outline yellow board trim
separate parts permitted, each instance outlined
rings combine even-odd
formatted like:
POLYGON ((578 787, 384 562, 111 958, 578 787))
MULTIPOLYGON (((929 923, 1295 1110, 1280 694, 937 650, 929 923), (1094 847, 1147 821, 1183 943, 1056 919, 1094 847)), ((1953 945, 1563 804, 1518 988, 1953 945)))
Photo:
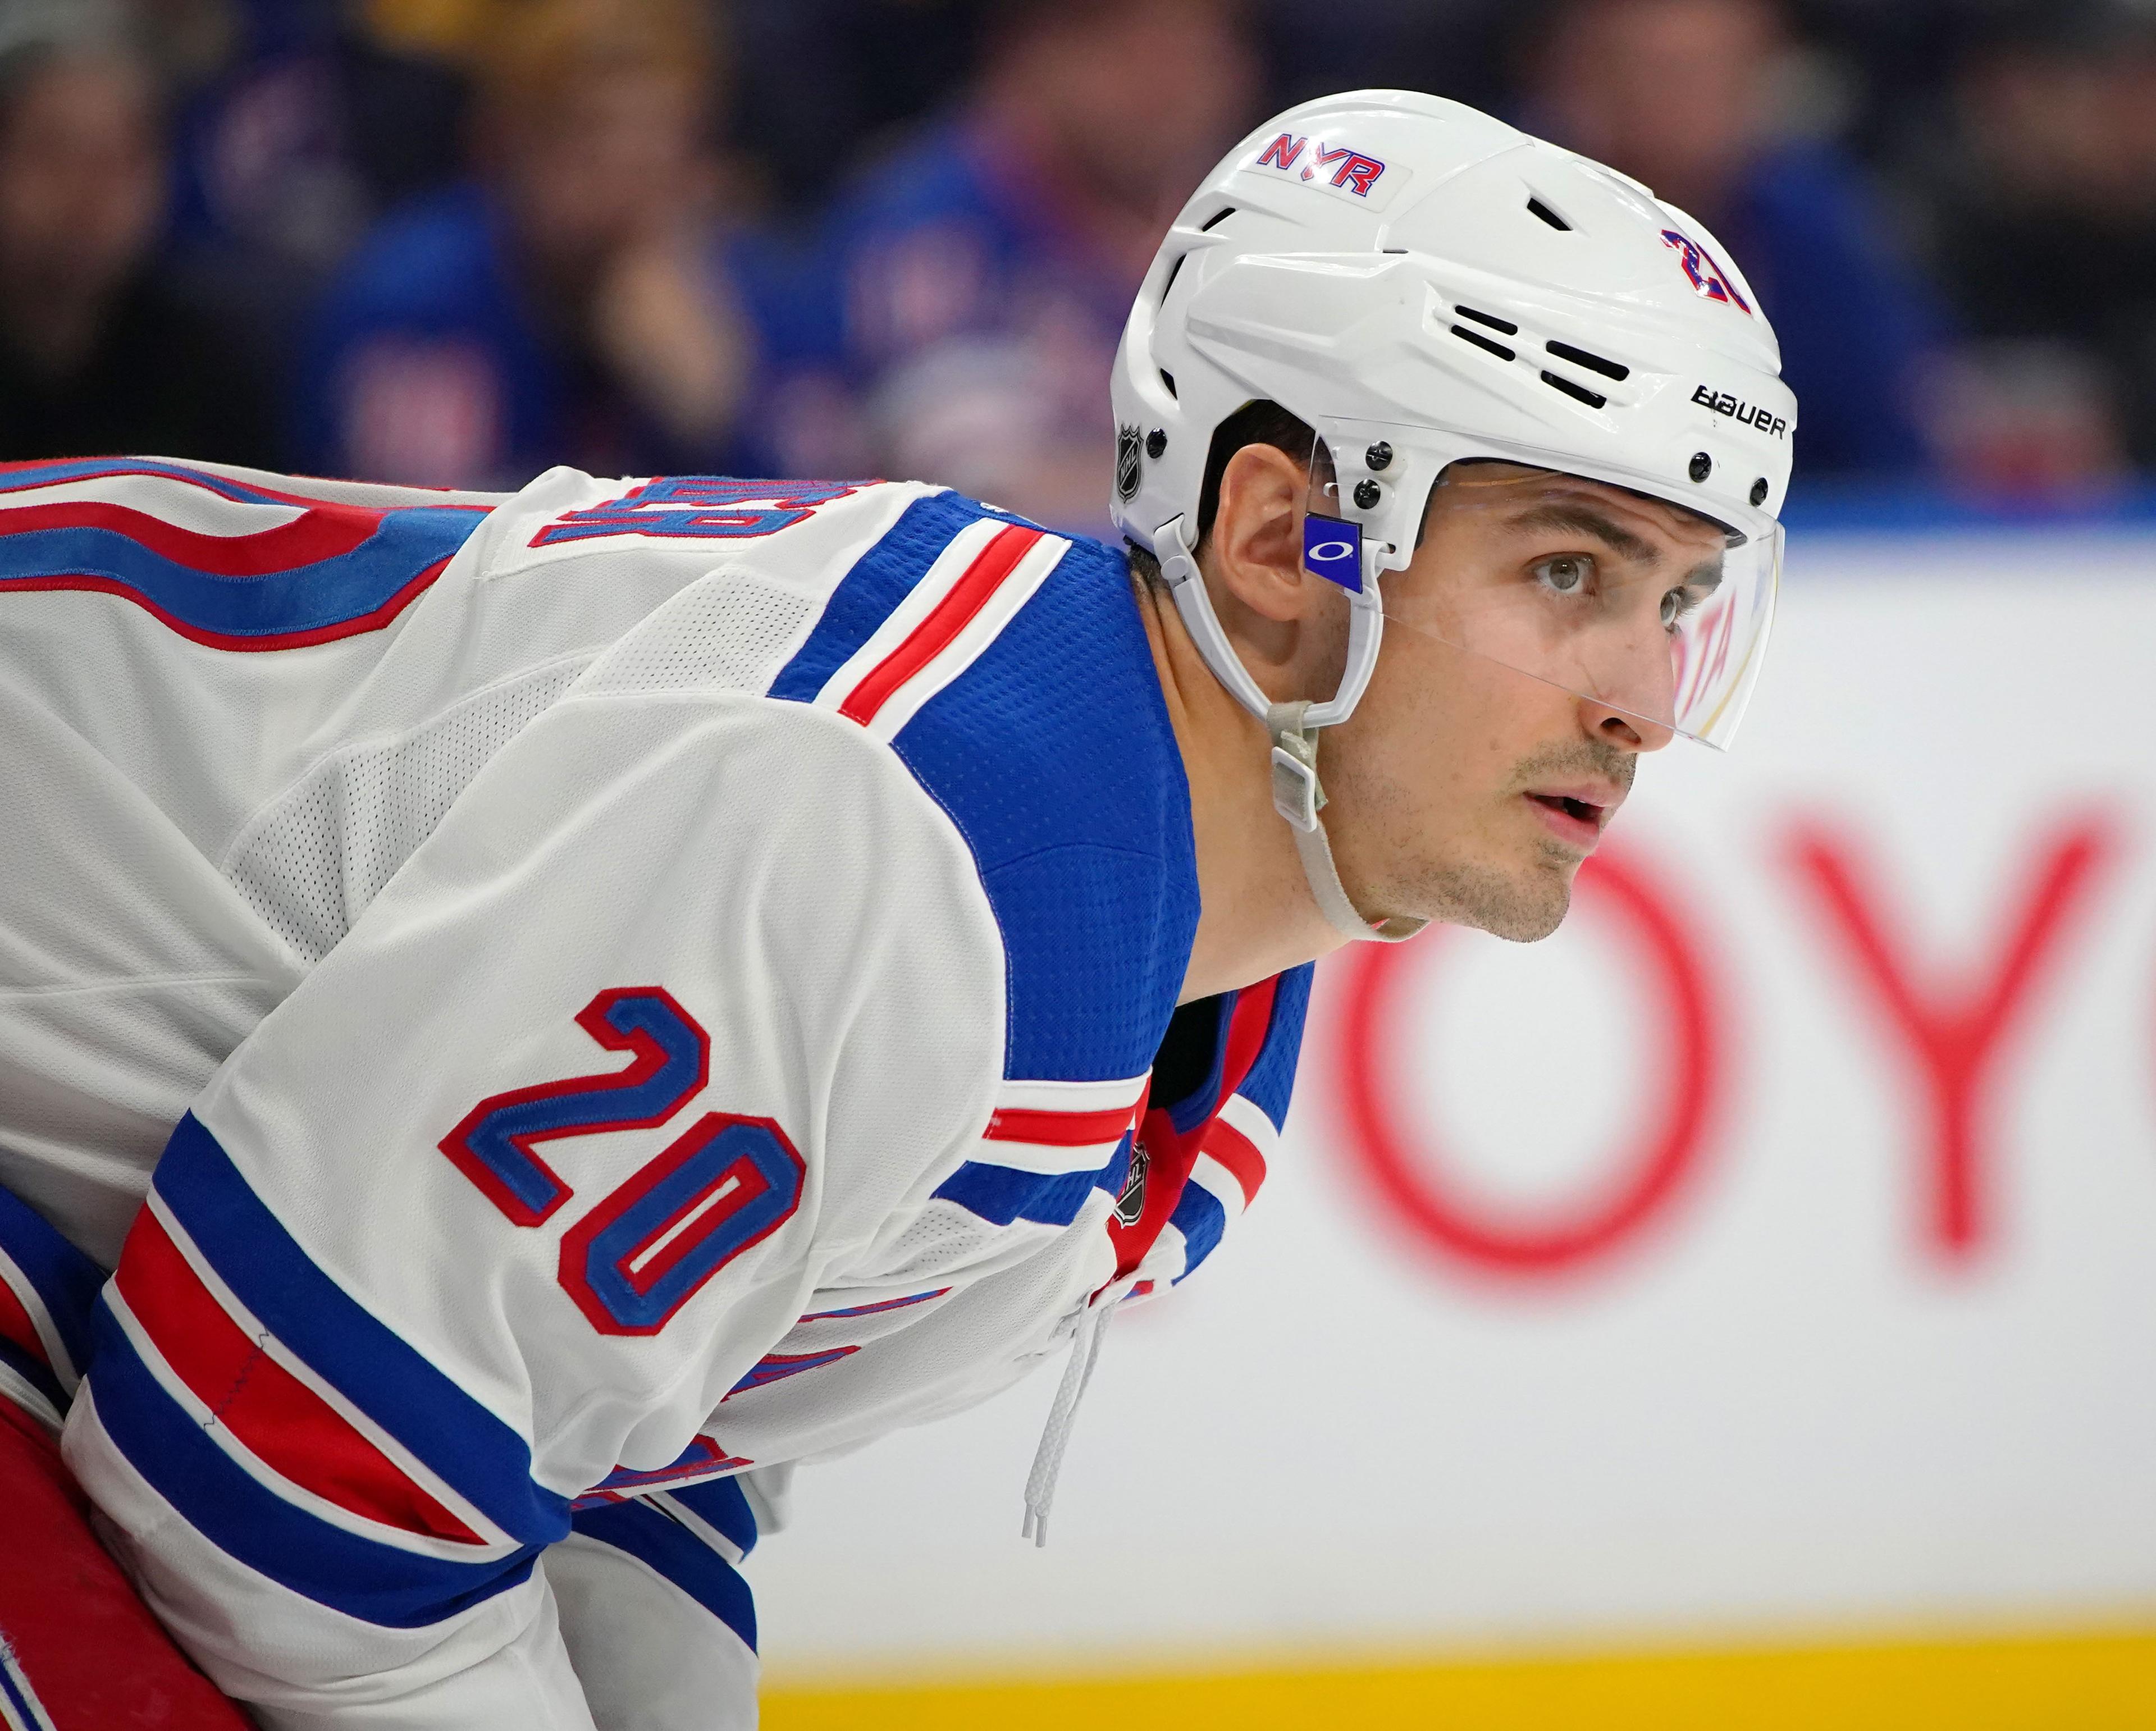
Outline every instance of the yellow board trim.
POLYGON ((1335 1725, 1364 1731, 1440 1726, 1466 1731, 1532 1731, 1575 1727, 1600 1731, 2156 1731, 2156 1633, 2136 1632, 1487 1660, 1471 1662, 866 1687, 774 1687, 764 1696, 764 1731, 1301 1731, 1335 1725))

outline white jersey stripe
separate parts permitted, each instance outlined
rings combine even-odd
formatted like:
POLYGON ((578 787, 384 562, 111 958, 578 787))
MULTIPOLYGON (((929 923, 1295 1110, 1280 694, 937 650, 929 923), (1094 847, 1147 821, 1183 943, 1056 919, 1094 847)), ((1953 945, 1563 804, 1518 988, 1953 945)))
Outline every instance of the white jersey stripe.
MULTIPOLYGON (((336 1523, 375 1538, 393 1533, 391 1542, 460 1561, 482 1559, 492 1552, 512 1549, 517 1543, 408 1450, 404 1446, 292 1353, 231 1290, 152 1187, 146 1202, 206 1291, 239 1328, 254 1339, 264 1356, 307 1388, 392 1462, 395 1467, 483 1540, 481 1547, 452 1540, 434 1540, 403 1529, 384 1527, 321 1499, 290 1480, 245 1448, 224 1425, 211 1425, 213 1437, 259 1477, 265 1474, 287 1500, 303 1502, 336 1523)), ((202 1404, 137 1323, 130 1331, 146 1364, 151 1364, 168 1392, 192 1410, 202 1404)), ((125 1309, 125 1301, 117 1285, 107 1290, 116 1316, 125 1309)))
POLYGON ((16 490, 0 489, 0 524, 8 511, 70 503, 93 503, 135 511, 191 533, 223 538, 238 538, 285 526, 305 515, 305 506, 230 500, 207 485, 160 474, 82 478, 16 490))
POLYGON ((926 704, 962 675, 986 650, 1035 593, 1071 545, 1061 537, 1044 535, 1027 551, 978 612, 946 648, 886 698, 870 721, 869 732, 886 741, 894 738, 926 704))
POLYGON ((877 665, 896 653, 955 586, 1006 525, 983 518, 968 524, 951 540, 906 598, 900 603, 855 653, 830 675, 814 701, 816 707, 836 711, 877 665))
POLYGON ((24 1270, 19 1269, 4 1251, 0 1251, 0 1278, 21 1306, 31 1323, 49 1365, 64 1391, 72 1395, 80 1375, 43 1299, 24 1270))
POLYGON ((54 1731, 54 1723, 26 1676, 17 1657, 3 1634, 0 1634, 0 1727, 8 1731, 54 1731))
POLYGON ((1111 1080, 1076 1081, 1015 1079, 1004 1081, 997 1090, 994 1102, 997 1109, 1088 1113, 1133 1107, 1150 1078, 1145 1075, 1111 1080))
MULTIPOLYGON (((191 1388, 164 1356, 116 1286, 104 1295, 113 1317, 161 1387, 225 1454, 247 1474, 284 1501, 331 1526, 380 1544, 449 1561, 480 1564, 508 1554, 516 1547, 506 1539, 480 1547, 371 1521, 293 1482, 248 1447, 191 1388)), ((459 1508, 459 1518, 470 1521, 459 1508)))

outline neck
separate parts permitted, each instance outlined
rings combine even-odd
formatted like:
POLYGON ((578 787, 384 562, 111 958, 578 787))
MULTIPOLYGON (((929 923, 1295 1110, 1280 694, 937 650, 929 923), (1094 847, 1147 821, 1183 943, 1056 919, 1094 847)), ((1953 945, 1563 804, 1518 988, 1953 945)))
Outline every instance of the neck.
POLYGON ((1156 585, 1135 582, 1133 586, 1188 783, 1201 907, 1200 920, 1178 1002, 1186 1003, 1250 984, 1328 953, 1342 943, 1312 897, 1290 829, 1272 805, 1269 738, 1263 726, 1228 693, 1203 660, 1168 594, 1156 585))

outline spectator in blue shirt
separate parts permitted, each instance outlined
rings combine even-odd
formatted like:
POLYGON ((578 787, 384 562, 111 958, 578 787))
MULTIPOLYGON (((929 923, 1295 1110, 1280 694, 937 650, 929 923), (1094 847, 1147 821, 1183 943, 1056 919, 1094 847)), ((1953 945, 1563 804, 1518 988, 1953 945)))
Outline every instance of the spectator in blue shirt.
POLYGON ((829 218, 824 261, 843 372, 863 415, 866 450, 794 449, 794 460, 811 469, 865 466, 891 476, 932 476, 1054 524, 1091 528, 1103 521, 1115 439, 1103 388, 1129 300, 1189 186, 1255 117, 1258 74, 1241 8, 1227 0, 1098 0, 1081 7, 1046 0, 1000 0, 984 22, 981 69, 953 110, 860 177, 829 218))
POLYGON ((304 360, 295 433, 301 466, 327 473, 413 484, 512 487, 556 460, 605 473, 753 468, 757 383, 783 342, 789 296, 774 255, 750 235, 727 230, 721 172, 711 144, 716 51, 690 0, 537 0, 490 52, 480 75, 475 177, 389 217, 361 247, 327 295, 304 360))
POLYGON ((1774 74, 1788 41, 1773 0, 1572 0, 1548 17, 1530 66, 1524 124, 1632 176, 1712 229, 1748 276, 1781 342, 1784 374, 1803 407, 1794 452, 1800 476, 1881 475, 1916 471, 1929 460, 1919 412, 1940 330, 1932 296, 1885 240, 1881 216, 1855 165, 1829 143, 1779 136, 1774 74))

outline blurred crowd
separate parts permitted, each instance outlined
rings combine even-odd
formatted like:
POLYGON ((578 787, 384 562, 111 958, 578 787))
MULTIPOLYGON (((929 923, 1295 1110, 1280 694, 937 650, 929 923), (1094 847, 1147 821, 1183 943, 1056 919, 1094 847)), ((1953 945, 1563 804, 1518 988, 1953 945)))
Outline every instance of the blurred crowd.
POLYGON ((2005 500, 2102 498, 2156 466, 2156 0, 1365 0, 1350 11, 1263 0, 0 0, 0 459, 142 451, 417 484, 511 488, 557 460, 601 472, 868 473, 937 479, 1059 525, 1097 526, 1114 444, 1103 386, 1125 306, 1173 211, 1223 148, 1278 106, 1330 90, 1399 85, 1462 98, 1626 171, 1707 224, 1742 262, 1775 324, 1801 408, 1799 487, 1915 481, 2005 500))

